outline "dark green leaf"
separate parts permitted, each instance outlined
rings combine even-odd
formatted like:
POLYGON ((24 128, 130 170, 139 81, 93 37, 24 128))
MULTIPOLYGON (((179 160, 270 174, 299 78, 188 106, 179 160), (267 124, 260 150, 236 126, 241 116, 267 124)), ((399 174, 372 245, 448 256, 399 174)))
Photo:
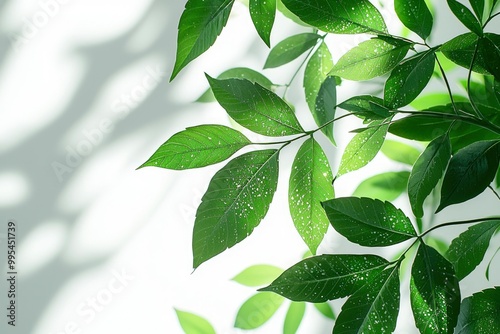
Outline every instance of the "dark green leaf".
POLYGON ((500 80, 500 35, 492 34, 487 32, 484 37, 479 39, 478 49, 479 57, 483 59, 489 60, 485 62, 485 67, 489 73, 493 75, 496 80, 500 80))
POLYGON ((389 126, 387 125, 380 125, 382 122, 376 121, 372 123, 374 126, 369 128, 362 132, 355 135, 345 149, 341 161, 337 177, 352 171, 354 171, 368 164, 376 155, 382 146, 389 126))
POLYGON ((377 9, 367 0, 347 1, 349 0, 282 0, 283 4, 293 13, 299 17, 302 21, 315 27, 322 31, 340 34, 350 34, 386 32, 387 30, 383 17, 377 9))
POLYGON ((297 35, 291 36, 280 42, 276 46, 272 48, 264 66, 264 68, 273 68, 281 66, 290 62, 302 55, 302 54, 316 45, 317 41, 322 37, 317 34, 313 33, 303 33, 297 35))
POLYGON ((472 272, 482 261, 489 246, 490 240, 494 234, 496 229, 500 227, 500 220, 498 221, 489 221, 478 224, 471 227, 466 231, 462 233, 459 237, 455 238, 451 244, 447 254, 447 258, 454 266, 458 279, 461 280, 472 272))
POLYGON ((446 134, 435 139, 430 143, 416 162, 411 173, 408 184, 408 194, 413 213, 416 217, 420 218, 424 215, 423 206, 424 201, 435 187, 445 171, 451 156, 451 146, 448 134, 446 134))
POLYGON ((306 308, 306 304, 302 302, 292 302, 288 310, 285 318, 284 325, 283 334, 295 334, 297 331, 301 323, 305 313, 306 308))
POLYGON ((378 199, 350 197, 344 197, 323 202, 323 206, 330 221, 335 230, 352 242, 356 243, 363 246, 386 246, 396 244, 409 239, 416 237, 416 233, 408 217, 399 209, 389 202, 383 202, 378 199))
POLYGON ((246 238, 260 222, 266 214, 277 187, 278 173, 278 150, 262 150, 247 153, 234 159, 214 175, 197 211, 193 235, 194 268, 246 238))
POLYGON ((323 303, 315 303, 313 304, 316 309, 322 314, 326 317, 335 321, 336 317, 331 306, 326 302, 323 303))
POLYGON ((383 145, 380 151, 390 159, 394 161, 400 162, 408 165, 413 166, 419 156, 421 152, 414 147, 404 143, 392 140, 385 140, 383 145))
POLYGON ((327 158, 320 145, 312 138, 303 143, 294 160, 290 177, 289 188, 289 206, 292 219, 297 230, 314 255, 328 228, 329 222, 320 202, 333 198, 334 194, 333 188, 331 184, 333 177, 331 169, 327 158))
MULTIPOLYGON (((440 49, 445 56, 452 61, 461 66, 469 69, 474 55, 479 38, 475 33, 467 33, 466 34, 460 35, 445 43, 440 49)), ((492 75, 487 68, 491 65, 488 65, 489 58, 479 49, 474 60, 473 71, 481 74, 492 75)), ((485 38, 494 34, 484 33, 485 38)), ((489 38, 491 39, 498 40, 494 36, 489 38)), ((494 42, 497 46, 498 43, 494 42)))
POLYGON ((255 27, 259 35, 269 48, 270 46, 270 37, 273 25, 275 20, 276 10, 276 0, 249 0, 249 6, 250 14, 255 27))
POLYGON ((434 249, 422 243, 419 247, 417 254, 412 267, 410 287, 410 299, 416 325, 422 334, 443 334, 452 333, 457 321, 460 308, 460 292, 458 280, 455 276, 454 270, 452 265, 434 249))
POLYGON ((182 311, 175 309, 180 324, 185 334, 216 334, 215 330, 209 322, 203 318, 194 314, 187 312, 182 311))
POLYGON ((345 297, 353 293, 366 283, 368 279, 381 272, 389 263, 384 259, 375 255, 322 255, 305 259, 288 269, 269 286, 260 290, 274 292, 294 301, 304 301, 318 303, 345 297))
POLYGON ((483 20, 485 4, 485 0, 469 0, 470 3, 474 11, 480 22, 484 21, 483 20))
POLYGON ((399 266, 395 266, 385 270, 369 280, 366 284, 353 294, 344 304, 334 326, 333 333, 338 334, 363 333, 392 333, 395 329, 399 312, 400 296, 399 266))
POLYGON ((206 51, 215 41, 227 22, 234 2, 234 0, 188 0, 184 11, 180 19, 177 44, 177 54, 173 72, 170 78, 171 82, 186 65, 206 51))
MULTIPOLYGON (((222 73, 218 77, 218 79, 227 79, 232 78, 243 79, 247 79, 253 83, 257 83, 270 91, 273 87, 273 83, 266 77, 262 74, 254 70, 248 68, 240 67, 230 69, 222 73)), ((210 88, 202 94, 197 100, 196 102, 211 102, 216 101, 211 88, 210 88)))
POLYGON ((326 43, 322 42, 316 51, 311 56, 306 66, 304 74, 303 86, 305 91, 306 100, 310 110, 314 117, 316 114, 316 100, 321 87, 327 76, 333 66, 332 56, 326 43))
POLYGON ((261 286, 269 284, 281 274, 283 270, 277 267, 270 265, 255 265, 247 268, 233 278, 232 280, 240 284, 250 287, 254 287, 261 286))
POLYGON ((365 119, 365 123, 374 120, 382 120, 387 118, 391 116, 391 112, 388 108, 384 106, 384 101, 378 97, 366 95, 353 97, 341 103, 338 107, 343 109, 354 113, 358 116, 365 119))
POLYGON ((400 64, 392 71, 390 76, 386 82, 384 90, 384 97, 385 103, 389 108, 394 109, 407 105, 413 101, 422 91, 427 85, 432 76, 434 70, 435 58, 433 51, 419 53, 415 56, 406 60, 400 64))
POLYGON ((500 168, 499 168, 496 175, 496 187, 499 188, 500 188, 500 168))
POLYGON ((481 291, 463 300, 460 309, 460 313, 455 333, 459 334, 500 333, 500 287, 496 287, 481 291))
MULTIPOLYGON (((315 106, 313 115, 317 125, 321 126, 325 124, 334 120, 335 116, 337 100, 336 91, 336 77, 327 77, 323 83, 318 93, 315 106)), ((333 133, 334 124, 333 122, 327 126, 323 127, 321 130, 329 139, 335 146, 334 131, 333 133)))
POLYGON ((248 299, 240 308, 237 314, 234 326, 236 328, 247 330, 258 328, 268 321, 275 313, 282 304, 284 300, 284 298, 276 294, 267 292, 262 292, 256 294, 248 299))
POLYGON ((158 149, 140 168, 150 166, 179 170, 202 167, 217 163, 227 159, 237 151, 243 147, 250 144, 250 141, 242 134, 236 130, 222 125, 199 125, 201 126, 192 127, 175 134, 163 144, 158 149))
POLYGON ((450 205, 463 202, 475 197, 484 191, 493 180, 498 169, 500 160, 500 141, 496 140, 490 141, 480 141, 472 144, 458 151, 452 158, 449 166, 444 178, 441 190, 441 201, 439 206, 437 212, 450 205))
POLYGON ((458 19, 470 30, 476 34, 480 36, 483 34, 483 30, 481 24, 470 10, 465 6, 459 2, 455 0, 447 0, 449 6, 451 10, 458 19))
POLYGON ((394 2, 395 10, 398 16, 401 21, 406 27, 419 35, 424 40, 428 38, 431 32, 433 24, 433 18, 431 13, 429 9, 426 4, 425 0, 395 0, 394 2))
POLYGON ((387 172, 373 176, 361 182, 352 195, 358 197, 367 197, 381 200, 382 201, 392 201, 399 197, 406 189, 410 173, 406 171, 400 172, 387 172))
POLYGON ((207 76, 211 87, 218 102, 236 122, 254 132, 268 136, 283 136, 303 133, 304 131, 298 121, 293 111, 287 103, 275 94, 259 85, 244 79, 234 79, 218 80, 207 76))
POLYGON ((378 37, 368 40, 361 43, 357 46, 345 53, 334 66, 330 74, 343 78, 356 81, 367 80, 380 76, 390 71, 404 58, 411 46, 409 43, 395 39, 378 37))

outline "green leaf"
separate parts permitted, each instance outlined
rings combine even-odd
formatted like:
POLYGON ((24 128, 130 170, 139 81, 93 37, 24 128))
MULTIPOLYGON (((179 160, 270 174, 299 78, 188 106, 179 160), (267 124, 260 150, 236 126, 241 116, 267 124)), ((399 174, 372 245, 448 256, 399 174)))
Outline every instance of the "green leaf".
POLYGON ((447 253, 448 260, 453 264, 458 278, 460 280, 470 274, 482 261, 489 246, 490 240, 496 231, 500 226, 500 220, 495 221, 487 221, 473 226, 453 240, 447 253))
POLYGON ((352 242, 356 243, 363 246, 386 246, 396 244, 409 239, 416 237, 416 233, 409 218, 399 209, 389 202, 383 202, 378 199, 350 197, 344 197, 323 202, 323 206, 330 221, 335 230, 352 242))
POLYGON ((424 40, 428 38, 432 30, 433 22, 433 18, 431 13, 429 9, 426 4, 425 0, 395 0, 394 3, 396 13, 401 21, 406 27, 419 35, 424 40))
POLYGON ((460 334, 495 333, 500 333, 500 319, 498 315, 500 314, 500 287, 495 287, 478 292, 463 300, 460 309, 460 314, 455 333, 460 334))
POLYGON ((260 222, 266 214, 277 187, 278 175, 278 150, 262 150, 247 153, 234 159, 214 175, 197 211, 193 234, 193 244, 194 268, 246 238, 260 222))
POLYGON ((449 6, 454 15, 470 30, 476 34, 482 37, 483 31, 480 23, 476 18, 472 12, 465 6, 459 2, 455 0, 447 0, 449 6))
POLYGON ((302 302, 292 302, 290 305, 285 318, 284 325, 283 334, 295 334, 297 331, 301 323, 305 313, 306 308, 306 304, 302 302))
POLYGON ((305 52, 315 46, 317 42, 321 37, 320 35, 313 33, 302 33, 300 34, 291 36, 280 42, 276 46, 272 48, 264 66, 264 69, 278 67, 288 63, 294 60, 300 56, 305 52))
MULTIPOLYGON (((327 77, 321 86, 317 96, 316 103, 314 110, 313 116, 318 126, 322 126, 328 122, 334 121, 335 116, 337 100, 336 91, 336 77, 327 77)), ((334 126, 333 122, 327 126, 323 127, 321 130, 335 146, 334 132, 333 130, 334 126)))
POLYGON ((451 157, 451 146, 448 134, 446 134, 433 140, 426 148, 413 167, 408 184, 408 194, 413 213, 416 217, 420 218, 424 215, 423 206, 424 201, 436 186, 443 175, 445 170, 451 157))
POLYGON ((396 109, 400 107, 405 106, 412 102, 422 91, 426 87, 432 76, 434 70, 435 58, 433 51, 420 53, 413 57, 406 60, 400 64, 392 71, 390 76, 386 82, 384 90, 384 100, 386 105, 391 109, 396 109))
POLYGON ((306 23, 301 20, 293 13, 287 8, 284 5, 281 0, 277 0, 277 8, 283 15, 284 16, 299 25, 301 25, 306 27, 310 27, 310 25, 306 23))
POLYGON ((390 159, 394 161, 403 163, 408 165, 413 166, 420 154, 420 151, 414 147, 403 143, 398 141, 390 140, 385 140, 383 145, 381 149, 381 152, 390 159))
POLYGON ((175 309, 180 324, 185 333, 186 334, 216 334, 215 330, 209 322, 203 318, 194 314, 187 312, 182 311, 175 309))
POLYGON ((329 75, 333 75, 350 80, 358 81, 367 80, 380 76, 392 70, 404 58, 412 44, 399 40, 379 37, 368 40, 361 43, 357 46, 345 53, 334 66, 329 75))
POLYGON ((255 329, 266 323, 275 313, 282 304, 284 300, 284 298, 276 294, 267 292, 262 292, 254 295, 247 300, 240 308, 237 314, 234 327, 237 328, 247 330, 255 329))
POLYGON ((406 189, 408 180, 410 173, 406 171, 400 172, 387 172, 373 176, 361 182, 352 195, 355 197, 359 197, 363 196, 384 201, 392 201, 399 197, 406 189))
MULTIPOLYGON (((451 104, 451 101, 449 93, 441 92, 443 93, 435 93, 423 94, 418 97, 412 102, 410 104, 411 107, 417 110, 427 110, 432 107, 435 106, 447 105, 451 104)), ((469 102, 468 98, 460 95, 455 94, 452 99, 456 102, 469 102)))
MULTIPOLYGON (((485 271, 485 276, 488 281, 490 280, 489 274, 491 265, 495 257, 500 250, 500 246, 495 252, 488 263, 488 264, 485 271)), ((498 234, 498 231, 497 232, 498 234)))
POLYGON ((282 0, 283 4, 293 13, 299 17, 302 21, 315 27, 322 31, 339 34, 351 34, 387 32, 387 28, 383 18, 379 11, 367 0, 347 1, 349 0, 282 0))
POLYGON ((480 53, 482 59, 486 59, 489 60, 485 62, 485 67, 489 73, 493 75, 496 80, 500 80, 500 35, 488 33, 484 35, 484 38, 480 38, 478 43, 478 53, 480 53))
POLYGON ((234 0, 189 0, 186 4, 185 9, 180 19, 177 43, 177 54, 173 72, 170 79, 171 82, 186 65, 209 49, 223 29, 227 22, 234 2, 234 0))
POLYGON ((304 74, 303 86, 305 91, 305 96, 310 110, 314 117, 316 114, 316 100, 321 87, 327 76, 333 66, 332 56, 326 43, 322 42, 310 58, 306 66, 304 74))
POLYGON ((410 287, 410 300, 416 325, 420 332, 426 334, 440 334, 453 333, 453 328, 455 327, 460 308, 460 290, 458 280, 455 275, 454 270, 452 265, 434 249, 422 243, 419 247, 417 254, 412 267, 410 287))
POLYGON ((140 168, 148 166, 160 167, 177 170, 181 170, 202 167, 217 163, 227 159, 237 151, 250 143, 246 137, 238 131, 228 127, 220 125, 199 125, 201 126, 192 127, 175 134, 163 144, 158 149, 140 168))
POLYGON ((367 95, 353 97, 345 101, 338 105, 339 108, 349 111, 353 113, 357 116, 365 119, 365 123, 374 120, 382 120, 387 118, 392 115, 391 111, 384 105, 384 101, 378 97, 367 95))
POLYGON ((485 0, 469 0, 474 12, 478 18, 481 23, 483 21, 485 4, 485 0))
POLYGON ((273 25, 275 20, 276 10, 276 0, 250 0, 249 5, 250 14, 255 27, 259 35, 269 48, 270 46, 270 37, 273 25))
MULTIPOLYGON (((223 72, 218 77, 218 79, 227 79, 232 78, 243 79, 247 79, 253 83, 257 83, 266 89, 271 90, 274 84, 266 77, 262 74, 254 70, 247 68, 241 67, 233 68, 223 72)), ((211 102, 216 101, 211 88, 210 88, 202 94, 195 102, 211 102)))
POLYGON ((499 168, 496 175, 496 188, 500 188, 500 168, 499 168))
POLYGON ((353 293, 366 283, 368 279, 382 271, 389 263, 384 259, 375 255, 320 255, 303 260, 288 269, 270 285, 260 291, 272 291, 294 301, 305 301, 314 303, 318 303, 345 297, 353 293))
POLYGON ((335 321, 336 317, 332 308, 327 302, 323 302, 325 303, 313 303, 314 307, 322 314, 326 317, 335 321))
POLYGON ((313 138, 309 138, 300 148, 293 162, 289 185, 289 207, 292 219, 297 230, 313 254, 315 254, 318 247, 324 237, 328 228, 329 222, 320 203, 334 197, 334 193, 332 185, 333 175, 327 158, 321 147, 313 138))
POLYGON ((232 280, 240 284, 250 287, 254 287, 266 285, 270 284, 273 280, 277 278, 283 271, 282 269, 271 265, 254 265, 247 268, 234 277, 232 280))
POLYGON ((354 171, 368 164, 376 155, 382 146, 388 130, 389 125, 380 125, 382 122, 375 121, 373 126, 360 133, 356 134, 346 147, 343 154, 337 176, 338 177, 352 171, 354 171))
POLYGON ((498 169, 500 161, 500 141, 495 140, 489 141, 480 141, 472 144, 458 151, 452 158, 444 178, 441 190, 441 202, 436 212, 440 211, 444 208, 450 205, 463 202, 475 197, 484 191, 493 180, 498 169))
POLYGON ((345 334, 352 333, 391 333, 395 330, 399 311, 400 293, 399 266, 395 266, 387 269, 371 279, 348 299, 343 306, 334 326, 333 333, 345 334))
POLYGON ((303 133, 304 131, 298 121, 293 111, 287 103, 275 94, 259 85, 244 79, 234 79, 218 80, 207 76, 211 87, 218 102, 235 121, 244 127, 256 133, 268 136, 283 136, 303 133))

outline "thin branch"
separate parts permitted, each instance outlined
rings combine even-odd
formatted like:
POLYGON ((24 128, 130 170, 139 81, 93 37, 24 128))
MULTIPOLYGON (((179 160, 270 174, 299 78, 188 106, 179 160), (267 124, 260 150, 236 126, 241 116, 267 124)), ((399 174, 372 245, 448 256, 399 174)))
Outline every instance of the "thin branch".
POLYGON ((470 220, 460 221, 449 222, 438 225, 431 228, 419 236, 419 238, 423 238, 426 235, 432 231, 443 227, 450 226, 460 225, 476 223, 481 222, 491 221, 500 220, 500 217, 491 217, 487 218, 482 218, 470 220))

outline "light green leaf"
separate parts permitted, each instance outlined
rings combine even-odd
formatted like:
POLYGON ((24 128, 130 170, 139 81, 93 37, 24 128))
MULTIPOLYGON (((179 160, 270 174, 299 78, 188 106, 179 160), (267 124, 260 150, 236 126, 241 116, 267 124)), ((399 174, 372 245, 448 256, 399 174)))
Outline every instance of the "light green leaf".
POLYGON ((413 166, 419 156, 421 152, 414 147, 404 143, 397 141, 386 139, 381 149, 381 152, 390 159, 394 161, 403 163, 408 165, 413 166))
POLYGON ((282 304, 284 300, 284 298, 276 294, 268 292, 262 292, 254 295, 247 300, 240 308, 237 314, 234 327, 239 329, 250 330, 258 328, 267 322, 275 313, 282 304))
POLYGON ((325 302, 323 303, 313 303, 314 307, 322 314, 326 317, 335 321, 336 317, 332 308, 329 303, 325 302))
POLYGON ((250 0, 249 5, 250 14, 255 27, 259 35, 269 48, 270 46, 270 37, 273 25, 275 20, 276 10, 276 0, 250 0))
POLYGON ((338 105, 339 108, 349 111, 353 113, 357 116, 365 119, 365 123, 369 122, 373 120, 382 120, 387 118, 392 115, 391 111, 384 105, 384 101, 378 97, 367 95, 353 97, 345 101, 338 105))
POLYGON ((459 284, 454 272, 453 266, 433 248, 421 243, 412 267, 410 286, 410 299, 416 325, 422 334, 444 334, 453 333, 453 329, 456 325, 460 307, 460 291, 459 284))
POLYGON ((380 273, 376 276, 372 278, 362 287, 347 299, 334 325, 333 333, 345 334, 352 333, 391 333, 395 330, 399 311, 400 293, 399 266, 397 265, 380 273))
POLYGON ((458 203, 464 202, 475 197, 483 192, 493 180, 499 167, 500 159, 500 140, 492 140, 490 141, 479 141, 468 146, 460 150, 452 157, 444 178, 441 190, 441 200, 437 212, 450 205, 458 203))
POLYGON ((305 91, 306 100, 313 116, 316 115, 315 109, 316 105, 316 100, 321 87, 327 76, 333 66, 332 56, 326 43, 322 42, 310 58, 306 66, 304 74, 303 86, 305 91))
POLYGON ((329 163, 327 158, 321 147, 313 138, 309 138, 300 148, 293 162, 289 185, 289 208, 295 227, 313 254, 315 254, 318 247, 325 235, 329 224, 328 220, 322 207, 321 202, 333 198, 334 194, 333 188, 331 184, 333 177, 329 163))
POLYGON ((359 245, 372 247, 377 246, 386 246, 396 244, 409 239, 416 237, 416 233, 409 218, 399 209, 389 202, 383 202, 378 199, 350 197, 344 197, 330 200, 322 203, 330 222, 336 231, 345 237, 350 241, 359 245))
POLYGON ((387 28, 383 18, 379 11, 367 0, 347 1, 349 0, 282 0, 283 4, 293 13, 299 17, 304 22, 326 32, 341 34, 346 34, 373 33, 386 32, 387 28))
POLYGON ((304 301, 318 303, 345 297, 353 293, 363 286, 370 277, 378 275, 389 263, 384 259, 375 255, 320 255, 303 260, 288 269, 269 286, 259 290, 274 292, 294 301, 304 301))
MULTIPOLYGON (((322 126, 325 124, 334 120, 335 116, 337 100, 336 91, 336 77, 327 77, 321 86, 317 97, 313 115, 317 125, 322 126)), ((327 126, 323 127, 321 130, 335 146, 334 131, 334 124, 333 122, 327 126)))
POLYGON ((277 187, 278 175, 278 150, 262 150, 247 153, 234 159, 214 175, 197 211, 193 234, 193 246, 194 268, 246 238, 260 222, 266 214, 277 187))
MULTIPOLYGON (((417 110, 427 110, 432 107, 435 106, 449 105, 451 102, 450 95, 444 92, 442 93, 430 93, 421 95, 414 100, 410 104, 411 107, 417 110)), ((455 94, 452 99, 456 102, 469 102, 468 98, 460 95, 455 94)))
POLYGON ((406 189, 410 173, 406 171, 400 172, 389 172, 383 173, 370 177, 359 184, 352 196, 357 197, 367 197, 384 201, 392 201, 399 197, 406 189))
POLYGON ((372 123, 374 126, 369 128, 362 132, 355 135, 345 149, 341 161, 337 177, 358 169, 368 164, 376 155, 382 146, 386 136, 389 125, 380 125, 382 122, 376 121, 372 123))
POLYGON ((250 287, 254 287, 266 285, 270 284, 273 280, 277 278, 283 271, 282 269, 271 265, 255 265, 247 268, 233 278, 232 280, 240 284, 250 287))
POLYGON ((490 333, 500 333, 500 287, 494 287, 474 294, 470 297, 463 299, 460 309, 460 314, 455 332, 457 334, 467 334, 490 333))
POLYGON ((449 6, 454 15, 470 30, 479 36, 483 36, 483 31, 482 27, 480 23, 470 10, 465 6, 459 2, 455 0, 447 0, 449 6))
POLYGON ((227 22, 234 2, 234 0, 188 0, 184 11, 180 19, 177 44, 177 54, 173 72, 170 79, 171 82, 186 65, 209 49, 223 29, 227 22))
POLYGON ((384 90, 384 95, 385 105, 391 109, 396 109, 400 107, 405 106, 412 102, 422 91, 427 85, 432 76, 434 70, 435 58, 433 51, 419 53, 415 56, 406 60, 400 64, 394 69, 386 82, 384 90))
POLYGON ((212 78, 207 75, 208 80, 218 102, 235 121, 244 127, 256 133, 268 136, 283 136, 303 133, 304 131, 298 121, 293 111, 287 103, 275 94, 259 85, 244 79, 232 79, 220 80, 212 78))
POLYGON ((329 75, 333 75, 350 80, 358 81, 367 80, 380 76, 390 71, 404 58, 411 46, 409 43, 395 39, 378 37, 368 40, 361 43, 357 46, 345 53, 334 66, 329 75))
MULTIPOLYGON (((236 68, 233 68, 223 72, 216 78, 221 79, 227 79, 231 78, 242 79, 246 79, 253 83, 257 83, 268 90, 272 90, 273 84, 269 79, 262 74, 256 71, 249 68, 240 67, 236 68)), ((211 88, 208 88, 195 102, 211 102, 216 101, 211 88)))
POLYGON ((158 149, 140 168, 150 166, 179 170, 202 167, 217 163, 227 159, 237 151, 250 143, 246 137, 238 131, 228 127, 220 125, 199 125, 201 126, 192 127, 175 134, 163 144, 158 149))
POLYGON ((425 0, 395 0, 394 5, 396 13, 401 21, 406 27, 419 35, 424 40, 428 38, 432 30, 433 22, 433 18, 431 13, 429 9, 426 4, 425 0))
POLYGON ((293 13, 287 8, 285 6, 282 2, 281 0, 277 0, 277 8, 281 13, 285 17, 289 19, 299 25, 307 27, 311 27, 310 25, 306 23, 301 20, 293 13))
POLYGON ((321 37, 320 35, 313 33, 303 33, 291 36, 280 42, 276 46, 272 48, 264 66, 264 69, 269 68, 273 68, 281 66, 290 62, 302 55, 305 52, 315 46, 317 42, 321 37))
POLYGON ((468 275, 481 263, 488 248, 491 239, 495 232, 500 226, 500 220, 495 221, 487 221, 473 226, 453 240, 447 253, 447 257, 454 267, 459 281, 468 275))
POLYGON ((285 318, 284 325, 283 334, 295 334, 297 331, 301 323, 305 313, 306 308, 306 304, 302 302, 292 302, 290 305, 285 318))
POLYGON ((182 311, 175 309, 180 324, 185 334, 216 334, 215 330, 209 322, 203 318, 194 314, 187 312, 182 311))
POLYGON ((408 184, 408 194, 412 210, 416 217, 420 218, 424 215, 423 206, 424 201, 435 187, 443 175, 446 168, 451 157, 451 146, 449 136, 446 134, 433 140, 419 157, 414 166, 411 173, 408 184))

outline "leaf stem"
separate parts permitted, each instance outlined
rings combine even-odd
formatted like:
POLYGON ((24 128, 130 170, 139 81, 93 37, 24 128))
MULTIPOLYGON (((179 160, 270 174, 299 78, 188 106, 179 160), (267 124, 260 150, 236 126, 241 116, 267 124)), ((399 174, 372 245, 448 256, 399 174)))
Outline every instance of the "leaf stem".
POLYGON ((469 100, 474 111, 480 119, 484 120, 485 118, 481 111, 478 108, 472 98, 471 93, 471 83, 472 69, 477 56, 479 44, 479 38, 476 44, 475 48, 471 62, 467 80, 467 91, 469 100))
POLYGON ((500 217, 490 217, 488 218, 481 218, 469 220, 460 221, 456 221, 444 223, 433 227, 429 229, 418 237, 420 239, 424 237, 426 235, 434 230, 444 227, 449 226, 460 225, 476 223, 481 222, 491 221, 500 220, 500 217))
POLYGON ((453 93, 451 89, 448 79, 440 61, 436 54, 434 54, 436 61, 439 67, 444 81, 450 98, 451 102, 453 106, 453 110, 454 110, 456 115, 458 115, 459 114, 458 109, 456 105, 453 97, 453 93))
MULTIPOLYGON (((491 12, 490 15, 490 17, 488 19, 483 25, 483 30, 489 22, 496 17, 500 15, 500 12, 497 13, 491 16, 491 12)), ((493 11, 493 8, 492 9, 493 11)))

